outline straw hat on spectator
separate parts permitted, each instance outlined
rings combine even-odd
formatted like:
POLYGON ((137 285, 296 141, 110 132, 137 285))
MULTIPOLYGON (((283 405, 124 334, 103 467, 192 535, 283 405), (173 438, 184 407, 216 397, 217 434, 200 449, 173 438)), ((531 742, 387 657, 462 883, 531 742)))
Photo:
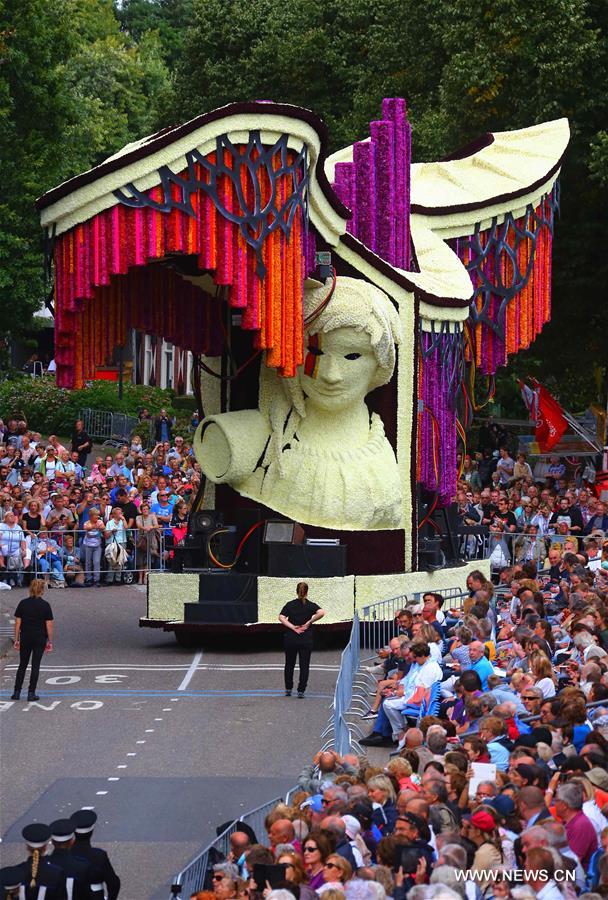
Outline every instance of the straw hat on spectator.
POLYGON ((608 772, 600 767, 594 767, 584 774, 588 781, 590 781, 592 785, 604 791, 608 791, 608 772))

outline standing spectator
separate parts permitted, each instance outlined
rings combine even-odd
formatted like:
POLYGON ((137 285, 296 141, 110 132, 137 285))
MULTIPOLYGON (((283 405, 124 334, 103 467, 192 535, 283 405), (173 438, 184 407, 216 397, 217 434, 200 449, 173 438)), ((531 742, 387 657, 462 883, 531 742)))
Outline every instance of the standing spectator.
POLYGON ((79 485, 84 477, 85 469, 79 464, 78 459, 78 455, 76 451, 73 451, 70 455, 70 460, 74 467, 74 475, 76 483, 79 485))
POLYGON ((85 430, 82 420, 76 420, 71 439, 71 450, 78 453, 78 463, 83 469, 86 465, 88 455, 92 449, 92 442, 85 430))
POLYGON ((166 538, 171 538, 171 523, 173 511, 173 505, 168 498, 168 493, 166 488, 158 491, 156 502, 152 502, 151 511, 157 518, 159 524, 163 527, 164 533, 166 538))
POLYGON ((526 459, 526 454, 522 452, 517 454, 516 461, 514 465, 514 474, 513 476, 515 480, 526 479, 531 479, 532 481, 533 476, 531 468, 526 459))
POLYGON ((91 586, 100 587, 100 568, 102 547, 103 531, 103 522, 100 515, 99 509, 95 506, 91 506, 88 511, 88 518, 84 525, 85 535, 83 541, 83 545, 85 553, 85 586, 91 586))
POLYGON ((496 470, 499 475, 499 482, 501 486, 506 486, 510 483, 514 476, 514 470, 515 464, 513 459, 511 458, 507 447, 501 446, 499 450, 499 457, 496 470))
POLYGON ((58 489, 66 490, 71 483, 76 480, 76 465, 70 458, 70 454, 66 449, 59 453, 59 458, 56 464, 55 477, 55 484, 58 489))
POLYGON ((76 520, 74 514, 66 504, 64 495, 58 493, 51 496, 53 506, 46 517, 47 527, 49 531, 64 531, 69 530, 75 526, 76 520))
POLYGON ((22 445, 21 449, 22 453, 22 457, 26 465, 31 467, 34 463, 37 456, 36 448, 31 443, 30 437, 28 435, 24 435, 22 439, 22 445))
POLYGON ((171 522, 171 528, 174 547, 182 545, 186 536, 188 527, 188 509, 185 501, 180 499, 174 504, 171 522))
POLYGON ((567 469, 558 456, 550 456, 550 463, 546 474, 547 478, 556 481, 564 478, 567 469))
POLYGON ((137 456, 141 455, 143 452, 143 446, 142 441, 140 435, 134 434, 131 440, 130 449, 131 454, 137 456))
POLYGON ((172 421, 168 416, 166 411, 163 407, 154 422, 154 434, 156 443, 172 442, 172 421))
POLYGON ((47 448, 46 453, 38 458, 35 464, 35 471, 39 471, 43 477, 47 479, 49 483, 53 482, 55 477, 55 472, 57 461, 57 456, 55 448, 52 444, 49 444, 47 448))
POLYGON ((141 503, 140 514, 136 517, 137 532, 136 551, 136 567, 139 573, 139 584, 145 584, 148 572, 153 560, 159 558, 160 554, 159 544, 160 528, 157 517, 150 510, 150 504, 146 501, 141 503))
POLYGON ((27 511, 23 513, 21 520, 21 526, 25 534, 30 536, 37 535, 45 526, 45 520, 42 514, 40 505, 37 500, 31 500, 28 504, 27 511))
POLYGON ((105 536, 108 542, 105 553, 109 564, 106 580, 107 584, 119 583, 124 566, 126 562, 127 524, 120 506, 114 506, 105 530, 105 536))
POLYGON ((79 529, 83 529, 87 521, 89 520, 90 510, 94 508, 100 513, 100 503, 99 499, 96 500, 93 492, 87 489, 81 502, 77 504, 78 524, 79 529))
POLYGON ((45 651, 50 652, 53 648, 53 615, 50 605, 43 598, 46 583, 40 579, 34 579, 30 585, 28 598, 20 601, 15 611, 14 648, 20 652, 20 661, 16 676, 12 700, 20 700, 20 694, 28 664, 32 656, 28 696, 28 702, 37 701, 36 689, 41 659, 45 651))
POLYGON ((138 513, 137 506, 130 499, 127 490, 123 487, 118 489, 114 503, 114 508, 119 507, 125 520, 126 526, 129 530, 135 527, 135 521, 138 513))
POLYGON ((22 569, 27 567, 25 535, 12 510, 5 513, 4 520, 0 525, 0 574, 15 573, 15 579, 20 582, 22 569))
POLYGON ((125 458, 123 452, 118 452, 116 455, 112 464, 108 470, 108 474, 115 477, 124 476, 130 483, 132 479, 131 472, 125 464, 125 458))

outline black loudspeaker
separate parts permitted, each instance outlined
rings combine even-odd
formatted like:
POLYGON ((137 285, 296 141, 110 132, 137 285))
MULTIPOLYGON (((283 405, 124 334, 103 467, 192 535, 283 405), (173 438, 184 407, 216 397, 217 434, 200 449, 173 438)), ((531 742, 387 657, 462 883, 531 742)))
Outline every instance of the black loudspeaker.
MULTIPOLYGON (((174 551, 174 557, 171 568, 172 572, 177 573, 216 569, 223 571, 220 567, 216 565, 208 553, 209 537, 213 532, 206 534, 187 535, 182 547, 176 547, 174 551)), ((212 554, 221 562, 231 562, 234 558, 236 551, 236 530, 234 526, 226 526, 227 530, 215 535, 210 542, 212 554)))
POLYGON ((207 535, 218 528, 222 527, 223 521, 223 517, 221 513, 215 510, 201 510, 191 515, 189 533, 192 535, 207 535))
POLYGON ((240 625, 253 623, 257 622, 257 604, 237 603, 228 604, 217 602, 209 602, 205 603, 184 603, 184 621, 188 623, 211 624, 229 624, 240 625))
POLYGON ((275 577, 342 577, 346 575, 346 545, 317 546, 304 544, 268 544, 268 575, 275 577))
POLYGON ((458 521, 457 504, 453 503, 444 508, 435 505, 435 494, 426 490, 418 484, 417 493, 417 507, 419 528, 417 533, 418 549, 418 558, 417 569, 422 570, 433 570, 447 565, 451 566, 463 564, 459 561, 458 532, 458 521), (435 543, 440 539, 440 551, 435 543))
POLYGON ((206 572, 199 575, 199 603, 184 603, 185 622, 192 622, 214 624, 242 624, 256 622, 258 618, 257 591, 257 577, 230 572, 206 572))

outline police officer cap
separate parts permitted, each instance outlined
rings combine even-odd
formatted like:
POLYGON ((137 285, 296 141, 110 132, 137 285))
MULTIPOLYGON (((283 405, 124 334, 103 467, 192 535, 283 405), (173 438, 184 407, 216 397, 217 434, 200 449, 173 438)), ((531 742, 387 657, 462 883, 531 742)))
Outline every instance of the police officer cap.
POLYGON ((24 827, 22 831, 22 835, 27 845, 35 849, 45 846, 49 841, 51 837, 51 831, 50 827, 42 823, 33 823, 24 827))
POLYGON ((93 829, 97 820, 97 815, 93 810, 83 809, 72 814, 70 818, 77 834, 85 834, 90 833, 93 829))
POLYGON ((4 891, 16 889, 23 884, 23 870, 21 866, 8 866, 0 869, 0 886, 4 891))
POLYGON ((50 826, 52 840, 58 842, 66 842, 70 840, 74 837, 74 823, 69 819, 58 819, 51 823, 50 826))

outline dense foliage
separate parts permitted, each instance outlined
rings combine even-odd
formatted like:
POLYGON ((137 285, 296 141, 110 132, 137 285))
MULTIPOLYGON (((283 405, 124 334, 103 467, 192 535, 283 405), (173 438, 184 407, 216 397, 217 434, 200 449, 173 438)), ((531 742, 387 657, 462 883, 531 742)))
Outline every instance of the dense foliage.
MULTIPOLYGON (((608 155, 604 86, 608 77, 607 4, 602 0, 546 0, 541 5, 522 0, 299 0, 114 0, 51 0, 0 0, 0 156, 6 188, 0 198, 0 317, 18 333, 43 296, 40 233, 31 203, 37 194, 155 128, 180 121, 232 100, 257 98, 288 101, 315 109, 328 123, 334 149, 367 133, 368 122, 378 115, 382 96, 406 96, 413 126, 414 159, 434 159, 488 130, 513 129, 566 115, 571 122, 572 140, 562 175, 562 217, 557 226, 554 261, 554 318, 531 349, 518 357, 517 366, 557 385, 563 400, 578 406, 598 397, 597 366, 605 367, 606 303, 602 301, 607 267, 604 240, 608 155)), ((501 389, 509 395, 510 374, 501 389)))
POLYGON ((128 141, 154 129, 159 116, 158 105, 170 82, 155 33, 146 33, 138 46, 120 29, 111 0, 0 0, 0 166, 2 173, 2 191, 0 195, 0 320, 4 337, 18 336, 29 326, 33 312, 41 307, 46 291, 43 267, 43 238, 34 204, 35 199, 49 188, 96 163, 128 141))
MULTIPOLYGON (((19 413, 25 417, 31 428, 45 435, 53 433, 69 435, 81 410, 88 408, 112 412, 122 412, 135 417, 144 406, 154 417, 162 407, 172 411, 173 392, 151 387, 125 384, 122 401, 118 397, 116 383, 102 381, 94 382, 82 389, 73 391, 57 388, 54 378, 50 377, 33 379, 23 376, 0 383, 0 414, 5 422, 11 415, 19 413)), ((180 418, 187 418, 187 413, 180 412, 180 418)))

